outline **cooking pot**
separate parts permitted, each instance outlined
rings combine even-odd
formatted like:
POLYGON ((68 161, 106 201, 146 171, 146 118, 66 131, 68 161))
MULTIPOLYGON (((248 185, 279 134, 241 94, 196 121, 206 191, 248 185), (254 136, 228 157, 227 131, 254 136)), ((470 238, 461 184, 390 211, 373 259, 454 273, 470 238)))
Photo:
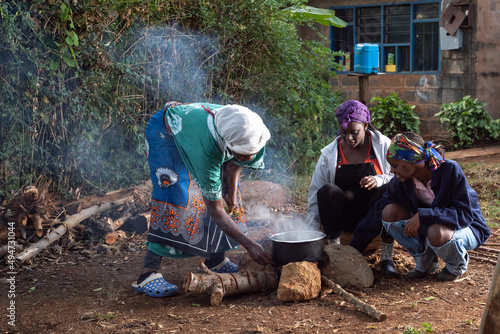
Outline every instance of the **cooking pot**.
POLYGON ((273 260, 277 266, 282 266, 291 262, 299 262, 303 261, 316 262, 320 261, 324 259, 324 243, 323 239, 327 235, 319 231, 310 231, 304 230, 302 231, 291 231, 279 233, 269 236, 273 246, 273 260))

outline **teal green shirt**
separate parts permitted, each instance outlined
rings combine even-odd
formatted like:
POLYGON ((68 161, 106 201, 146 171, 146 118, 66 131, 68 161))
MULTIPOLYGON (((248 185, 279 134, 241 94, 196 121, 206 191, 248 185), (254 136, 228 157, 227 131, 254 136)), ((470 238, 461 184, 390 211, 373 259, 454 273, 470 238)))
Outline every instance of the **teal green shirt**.
POLYGON ((199 188, 203 196, 209 200, 215 201, 222 197, 222 190, 221 170, 223 163, 230 160, 241 167, 256 169, 264 169, 264 164, 263 159, 265 151, 265 146, 250 162, 243 162, 236 159, 230 154, 223 139, 218 133, 215 124, 213 116, 202 107, 202 105, 207 108, 215 114, 222 105, 211 104, 207 103, 195 103, 191 104, 181 105, 167 109, 165 116, 175 141, 177 147, 184 162, 199 188))

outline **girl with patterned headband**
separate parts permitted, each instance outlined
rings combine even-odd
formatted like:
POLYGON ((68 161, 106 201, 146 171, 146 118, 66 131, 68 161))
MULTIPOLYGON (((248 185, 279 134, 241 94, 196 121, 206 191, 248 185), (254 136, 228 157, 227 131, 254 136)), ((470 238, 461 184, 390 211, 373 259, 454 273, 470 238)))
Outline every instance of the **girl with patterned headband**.
POLYGON ((391 140, 375 129, 370 122, 370 113, 367 107, 359 101, 349 100, 338 107, 336 114, 339 125, 338 137, 330 144, 321 150, 321 155, 316 166, 309 189, 307 218, 310 225, 318 229, 321 224, 330 243, 340 243, 340 232, 355 233, 350 245, 363 252, 373 239, 382 233, 382 255, 380 263, 380 269, 383 276, 397 276, 392 260, 393 244, 393 239, 384 233, 380 226, 375 229, 368 229, 358 232, 357 228, 358 224, 382 195, 387 184, 391 179, 390 166, 384 158, 391 140))
POLYGON ((387 232, 413 256, 417 266, 406 275, 411 279, 423 278, 439 269, 438 257, 445 261, 445 266, 437 275, 437 281, 451 281, 464 274, 468 265, 468 251, 480 246, 489 238, 490 231, 481 212, 476 193, 467 182, 463 171, 455 161, 444 159, 444 151, 430 141, 426 142, 419 136, 413 133, 400 133, 393 138, 387 152, 387 158, 395 177, 388 186, 385 194, 377 204, 377 210, 382 210, 382 223, 387 232))

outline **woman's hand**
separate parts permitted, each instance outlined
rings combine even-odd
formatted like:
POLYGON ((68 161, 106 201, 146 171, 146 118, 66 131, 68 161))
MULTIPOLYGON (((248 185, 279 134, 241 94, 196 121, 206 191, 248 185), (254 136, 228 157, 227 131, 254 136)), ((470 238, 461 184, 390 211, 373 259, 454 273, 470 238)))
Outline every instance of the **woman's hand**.
POLYGON ((272 256, 267 252, 264 249, 261 245, 255 242, 251 241, 248 245, 244 246, 248 252, 251 258, 256 262, 261 265, 265 265, 269 263, 272 260, 272 256))
POLYGON ((229 215, 236 214, 240 212, 240 208, 238 202, 236 194, 234 193, 232 196, 228 194, 225 197, 226 207, 226 211, 229 215))
POLYGON ((410 219, 404 229, 404 235, 406 235, 410 237, 417 237, 418 235, 418 229, 420 226, 419 215, 418 213, 410 219))
POLYGON ((367 188, 365 189, 370 190, 376 187, 377 186, 377 182, 373 176, 364 176, 360 182, 360 186, 363 188, 367 188))
POLYGON ((222 197, 216 201, 211 201, 205 198, 203 199, 210 215, 215 222, 228 236, 232 238, 244 247, 248 252, 251 258, 259 264, 264 265, 270 262, 272 258, 270 254, 265 251, 261 245, 249 239, 238 227, 232 218, 224 210, 222 197))

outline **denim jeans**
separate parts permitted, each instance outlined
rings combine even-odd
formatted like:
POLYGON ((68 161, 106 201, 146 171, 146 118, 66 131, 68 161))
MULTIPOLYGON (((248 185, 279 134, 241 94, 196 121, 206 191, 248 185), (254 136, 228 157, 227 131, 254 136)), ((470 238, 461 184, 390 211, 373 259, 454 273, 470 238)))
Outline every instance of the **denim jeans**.
POLYGON ((459 276, 463 275, 467 269, 469 260, 468 251, 476 248, 480 246, 470 227, 454 231, 454 235, 448 242, 443 245, 438 247, 432 246, 429 242, 427 237, 420 236, 414 237, 409 237, 404 235, 404 229, 409 220, 403 220, 397 222, 391 223, 383 221, 384 227, 389 234, 412 255, 415 261, 416 265, 415 269, 424 272, 428 269, 437 256, 443 260, 446 264, 446 268, 453 274, 459 276))

